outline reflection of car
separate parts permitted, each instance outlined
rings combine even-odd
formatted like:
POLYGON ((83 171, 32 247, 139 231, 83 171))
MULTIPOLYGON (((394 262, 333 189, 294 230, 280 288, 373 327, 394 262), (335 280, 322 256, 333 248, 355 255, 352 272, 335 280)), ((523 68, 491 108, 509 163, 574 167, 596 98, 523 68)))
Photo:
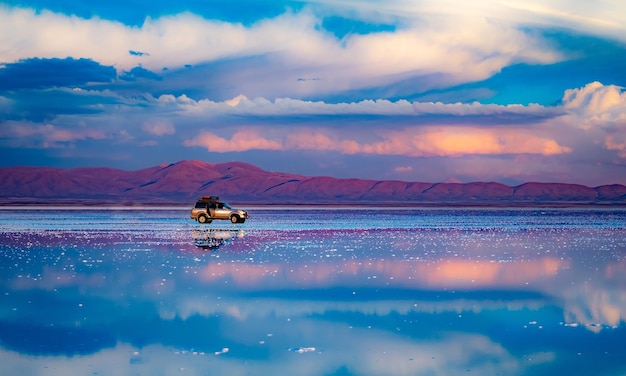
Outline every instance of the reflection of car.
POLYGON ((192 230, 192 237, 196 246, 207 250, 215 250, 221 246, 229 243, 236 238, 243 238, 244 234, 243 230, 229 229, 208 229, 204 230, 192 230))
POLYGON ((249 218, 247 211, 240 209, 234 209, 229 206, 228 203, 220 201, 218 196, 204 196, 197 200, 197 201, 191 212, 191 218, 201 223, 211 223, 213 219, 229 220, 233 223, 244 223, 247 218, 249 218))

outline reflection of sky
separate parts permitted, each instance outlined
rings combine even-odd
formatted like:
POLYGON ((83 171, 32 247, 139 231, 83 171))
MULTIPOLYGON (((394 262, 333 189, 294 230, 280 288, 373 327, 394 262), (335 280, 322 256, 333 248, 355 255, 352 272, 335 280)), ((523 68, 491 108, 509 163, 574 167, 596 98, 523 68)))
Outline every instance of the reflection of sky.
POLYGON ((291 210, 258 210, 247 224, 216 223, 203 227, 188 219, 186 210, 157 211, 140 214, 131 210, 110 211, 97 214, 98 221, 87 221, 79 211, 41 210, 35 223, 30 214, 0 209, 0 359, 7 374, 66 374, 70 373, 143 374, 201 373, 209 368, 217 373, 294 374, 453 374, 469 372, 483 374, 548 374, 556 370, 613 374, 626 372, 623 344, 626 334, 626 210, 404 210, 398 215, 373 216, 373 211, 291 210))

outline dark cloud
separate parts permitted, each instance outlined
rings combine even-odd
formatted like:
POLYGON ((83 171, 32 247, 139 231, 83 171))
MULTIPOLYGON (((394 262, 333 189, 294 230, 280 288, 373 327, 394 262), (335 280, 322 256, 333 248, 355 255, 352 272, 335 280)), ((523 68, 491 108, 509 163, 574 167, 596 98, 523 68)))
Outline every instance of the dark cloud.
POLYGON ((129 54, 135 56, 149 56, 150 54, 146 52, 131 50, 129 50, 129 54))
POLYGON ((125 81, 135 81, 139 79, 158 80, 163 79, 159 75, 147 69, 138 66, 138 67, 133 68, 129 71, 125 71, 119 78, 125 81))
POLYGON ((325 17, 322 23, 322 28, 330 32, 340 39, 348 35, 355 34, 366 34, 376 32, 393 32, 396 30, 396 26, 391 24, 383 24, 367 23, 357 19, 353 19, 337 16, 325 17))
POLYGON ((119 103, 120 99, 114 96, 109 96, 94 92, 77 91, 65 89, 48 89, 44 90, 28 89, 12 93, 11 97, 14 102, 12 112, 0 115, 0 120, 25 120, 38 122, 47 121, 55 118, 60 115, 69 114, 80 114, 87 115, 103 112, 99 107, 119 103))
POLYGON ((40 89, 52 87, 71 87, 82 86, 92 82, 112 82, 116 77, 116 72, 114 67, 110 66, 104 66, 90 59, 79 59, 67 58, 63 59, 55 58, 50 59, 36 58, 31 58, 12 63, 5 64, 0 70, 0 91, 7 90, 30 89, 40 89))

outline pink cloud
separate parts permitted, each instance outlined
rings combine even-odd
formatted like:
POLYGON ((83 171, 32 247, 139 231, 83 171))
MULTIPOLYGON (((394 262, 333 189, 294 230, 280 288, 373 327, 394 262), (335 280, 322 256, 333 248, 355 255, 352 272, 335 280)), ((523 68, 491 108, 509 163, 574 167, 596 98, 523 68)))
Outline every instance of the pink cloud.
POLYGON ((618 140, 616 136, 612 135, 610 135, 606 137, 604 145, 607 150, 611 150, 618 151, 618 155, 622 158, 626 158, 626 139, 618 140))
POLYGON ((362 145, 362 152, 373 154, 383 154, 404 155, 417 157, 424 156, 447 156, 509 154, 531 154, 552 155, 572 152, 571 148, 559 145, 554 139, 539 137, 528 131, 520 130, 496 129, 485 129, 461 127, 450 127, 443 129, 434 128, 418 129, 410 129, 393 132, 385 136, 383 141, 371 144, 362 145))
POLYGON ((435 128, 413 128, 380 134, 381 141, 370 143, 356 139, 359 135, 353 135, 354 139, 341 137, 331 130, 294 130, 286 136, 280 136, 273 139, 260 137, 257 131, 237 131, 230 140, 210 133, 203 133, 195 139, 186 141, 184 146, 202 146, 213 152, 226 152, 256 149, 265 150, 309 150, 334 151, 345 154, 403 155, 416 157, 425 156, 444 156, 510 154, 528 154, 551 155, 572 152, 571 148, 559 145, 555 140, 538 136, 528 131, 489 128, 485 129, 462 127, 450 127, 445 129, 435 128))
POLYGON ((215 152, 230 152, 237 151, 237 152, 256 149, 265 150, 279 150, 283 148, 280 142, 260 137, 255 131, 239 131, 234 134, 230 140, 220 137, 212 133, 206 132, 201 134, 193 140, 186 140, 183 144, 186 146, 198 146, 205 147, 208 151, 215 152))
POLYGON ((344 154, 354 154, 360 152, 362 148, 357 141, 344 139, 342 140, 335 136, 330 132, 326 134, 319 131, 313 131, 301 130, 289 134, 286 139, 285 144, 285 148, 290 149, 319 150, 339 151, 344 154))
POLYGON ((86 127, 83 126, 73 130, 66 129, 50 124, 39 125, 28 123, 6 122, 0 130, 0 137, 9 138, 15 147, 24 146, 47 148, 56 148, 63 147, 68 143, 90 139, 103 139, 107 138, 106 134, 100 130, 86 127))
POLYGON ((169 123, 160 122, 159 120, 155 122, 145 122, 142 126, 143 130, 148 133, 156 136, 171 135, 175 133, 175 129, 173 125, 169 123))
POLYGON ((394 171, 400 173, 409 172, 413 171, 413 167, 411 166, 399 166, 394 168, 394 171))

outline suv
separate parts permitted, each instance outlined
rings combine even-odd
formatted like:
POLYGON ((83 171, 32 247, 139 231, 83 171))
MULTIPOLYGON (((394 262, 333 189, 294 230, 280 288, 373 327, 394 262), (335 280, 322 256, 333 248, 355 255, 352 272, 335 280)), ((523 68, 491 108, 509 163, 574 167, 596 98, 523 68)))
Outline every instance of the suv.
POLYGON ((239 209, 233 209, 226 203, 219 200, 219 197, 215 196, 204 196, 197 200, 197 201, 191 212, 191 219, 197 220, 200 223, 210 223, 215 219, 229 220, 233 223, 244 223, 247 218, 249 218, 247 211, 239 209))

